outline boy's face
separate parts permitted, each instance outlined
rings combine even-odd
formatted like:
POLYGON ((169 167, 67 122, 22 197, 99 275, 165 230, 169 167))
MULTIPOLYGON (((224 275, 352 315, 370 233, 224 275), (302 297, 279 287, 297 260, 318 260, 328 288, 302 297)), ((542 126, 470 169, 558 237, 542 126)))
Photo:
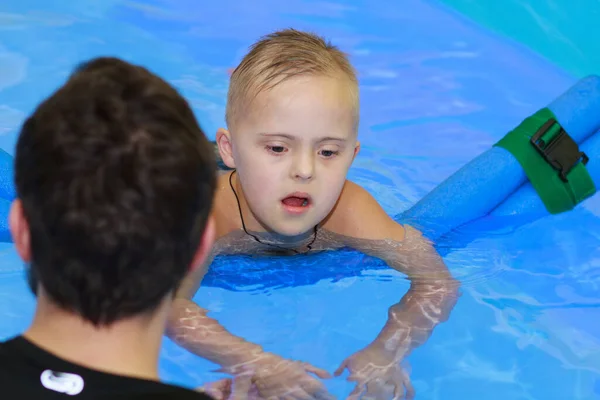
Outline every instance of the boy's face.
POLYGON ((266 228, 286 236, 292 236, 304 233, 326 218, 336 204, 346 179, 347 172, 359 148, 356 135, 354 112, 355 108, 350 93, 349 84, 346 80, 326 77, 299 77, 284 82, 269 91, 260 94, 254 101, 248 115, 240 116, 231 133, 231 164, 237 169, 244 196, 255 219, 266 228))

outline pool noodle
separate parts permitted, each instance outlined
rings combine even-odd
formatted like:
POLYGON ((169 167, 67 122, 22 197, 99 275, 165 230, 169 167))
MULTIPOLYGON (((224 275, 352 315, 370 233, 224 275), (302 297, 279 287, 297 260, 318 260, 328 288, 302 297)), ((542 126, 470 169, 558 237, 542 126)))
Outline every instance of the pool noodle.
MULTIPOLYGON (((410 223, 421 230, 425 236, 434 241, 453 229, 483 217, 491 213, 495 215, 508 215, 526 211, 538 213, 540 217, 548 214, 543 204, 529 182, 523 169, 515 157, 503 148, 493 147, 474 159, 448 178, 407 211, 396 217, 398 221, 410 223)), ((600 76, 589 76, 582 79, 547 106, 555 115, 558 121, 578 144, 583 142, 600 129, 600 76)), ((590 158, 588 169, 597 187, 600 187, 600 170, 597 159, 600 158, 600 146, 596 138, 582 148, 590 158)))
MULTIPOLYGON (((489 236, 491 232, 495 234, 510 234, 520 227, 550 215, 530 182, 525 182, 520 188, 497 207, 485 216, 476 220, 469 222, 442 235, 436 239, 439 254, 444 256, 457 249, 466 247, 474 240, 481 237, 489 236)), ((600 134, 595 134, 580 145, 580 150, 595 160, 600 158, 600 134)), ((597 188, 600 188, 600 161, 587 163, 587 169, 597 188)))

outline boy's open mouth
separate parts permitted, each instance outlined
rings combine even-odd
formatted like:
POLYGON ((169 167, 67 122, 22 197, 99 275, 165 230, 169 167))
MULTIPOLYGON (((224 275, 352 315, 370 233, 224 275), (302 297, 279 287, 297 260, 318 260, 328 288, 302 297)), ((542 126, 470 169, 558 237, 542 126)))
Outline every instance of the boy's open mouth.
POLYGON ((291 207, 306 207, 311 204, 310 198, 308 194, 298 193, 294 193, 282 199, 282 203, 286 206, 291 207))

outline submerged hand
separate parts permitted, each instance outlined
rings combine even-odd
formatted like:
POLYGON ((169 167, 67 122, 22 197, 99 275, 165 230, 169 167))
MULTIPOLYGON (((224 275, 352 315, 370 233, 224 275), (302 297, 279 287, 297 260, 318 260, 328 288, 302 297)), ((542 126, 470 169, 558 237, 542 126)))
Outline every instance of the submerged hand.
POLYGON ((237 375, 234 379, 228 378, 219 380, 215 382, 209 383, 197 389, 197 391, 207 394, 216 400, 254 400, 259 399, 254 386, 253 388, 251 375, 247 374, 237 375))
POLYGON ((345 359, 333 375, 338 376, 347 368, 350 374, 347 380, 356 382, 356 386, 349 396, 348 400, 367 399, 373 399, 382 400, 391 398, 395 400, 414 400, 415 392, 407 372, 402 367, 399 360, 394 359, 389 353, 382 350, 367 347, 345 359))
POLYGON ((222 371, 236 374, 240 372, 252 375, 252 388, 253 394, 262 399, 284 399, 288 400, 299 399, 333 399, 333 396, 328 393, 324 385, 316 378, 310 375, 311 373, 323 379, 332 377, 328 372, 304 362, 288 360, 270 353, 264 353, 256 359, 243 364, 222 369, 222 371))

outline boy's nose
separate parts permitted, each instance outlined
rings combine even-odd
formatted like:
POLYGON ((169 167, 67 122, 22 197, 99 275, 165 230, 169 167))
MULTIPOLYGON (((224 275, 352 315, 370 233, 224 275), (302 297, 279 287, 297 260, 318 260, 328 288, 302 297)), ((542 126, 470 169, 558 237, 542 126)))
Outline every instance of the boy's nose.
POLYGON ((293 179, 308 180, 312 179, 314 172, 314 161, 313 157, 307 155, 299 156, 294 164, 293 173, 293 179))
POLYGON ((298 171, 295 176, 296 179, 306 180, 310 180, 312 178, 312 174, 310 171, 304 170, 302 171, 298 171))

